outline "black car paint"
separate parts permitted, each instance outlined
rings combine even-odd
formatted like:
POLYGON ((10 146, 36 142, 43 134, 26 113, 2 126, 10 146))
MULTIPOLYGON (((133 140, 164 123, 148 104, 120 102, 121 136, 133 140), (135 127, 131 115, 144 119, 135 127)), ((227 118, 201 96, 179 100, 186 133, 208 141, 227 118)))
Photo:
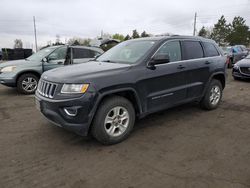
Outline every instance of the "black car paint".
POLYGON ((182 41, 181 40, 210 41, 205 39, 197 37, 182 37, 176 36, 174 37, 165 37, 158 39, 154 47, 135 64, 131 65, 103 62, 91 62, 72 66, 70 71, 63 68, 52 70, 47 72, 42 75, 42 79, 51 82, 59 83, 54 99, 49 99, 42 96, 36 91, 36 98, 41 106, 40 110, 46 117, 56 123, 81 135, 87 135, 88 130, 98 106, 104 97, 113 94, 123 94, 123 92, 127 92, 133 95, 135 100, 134 103, 138 117, 143 117, 151 113, 191 101, 197 101, 201 100, 211 79, 218 74, 225 79, 226 57, 223 57, 220 49, 216 46, 220 56, 173 62, 157 65, 153 68, 149 66, 151 58, 159 48, 166 42, 173 40, 182 41), (91 85, 86 94, 73 96, 59 93, 63 83, 87 83, 91 85), (80 106, 82 107, 77 118, 68 117, 62 110, 63 107, 80 106))

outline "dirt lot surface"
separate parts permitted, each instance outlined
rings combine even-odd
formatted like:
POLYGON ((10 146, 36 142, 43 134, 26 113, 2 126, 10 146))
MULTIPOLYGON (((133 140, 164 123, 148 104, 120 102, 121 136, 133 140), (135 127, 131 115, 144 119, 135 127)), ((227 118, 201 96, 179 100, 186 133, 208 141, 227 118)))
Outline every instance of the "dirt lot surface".
POLYGON ((102 187, 125 187, 129 188, 144 187, 209 188, 243 188, 250 187, 250 82, 232 81, 230 74, 227 86, 224 93, 223 101, 219 109, 212 111, 202 111, 197 104, 189 104, 152 115, 138 121, 134 130, 129 139, 120 144, 112 146, 103 146, 92 139, 85 139, 50 124, 34 107, 34 96, 28 96, 18 95, 14 89, 0 86, 0 187, 6 188, 53 187, 81 187, 86 188, 91 187, 95 188, 102 187))

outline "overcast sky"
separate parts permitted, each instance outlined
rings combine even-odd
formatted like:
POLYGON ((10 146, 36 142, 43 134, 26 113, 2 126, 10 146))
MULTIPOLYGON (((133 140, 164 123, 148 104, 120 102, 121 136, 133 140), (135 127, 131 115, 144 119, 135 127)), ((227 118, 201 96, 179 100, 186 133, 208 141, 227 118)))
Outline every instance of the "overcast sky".
POLYGON ((193 21, 195 12, 197 12, 197 31, 203 26, 211 27, 223 13, 228 21, 232 21, 234 16, 242 16, 247 20, 247 24, 250 25, 250 0, 211 0, 207 1, 197 0, 176 0, 172 1, 156 0, 71 0, 1 0, 0 21, 0 47, 13 47, 15 38, 22 39, 24 47, 34 47, 34 41, 33 16, 36 17, 37 32, 38 46, 46 45, 49 40, 55 43, 56 35, 60 35, 61 42, 73 37, 92 38, 100 35, 101 31, 112 34, 119 33, 126 35, 132 33, 132 30, 137 29, 140 33, 144 30, 149 33, 154 34, 170 33, 188 35, 192 35, 193 29, 193 21))

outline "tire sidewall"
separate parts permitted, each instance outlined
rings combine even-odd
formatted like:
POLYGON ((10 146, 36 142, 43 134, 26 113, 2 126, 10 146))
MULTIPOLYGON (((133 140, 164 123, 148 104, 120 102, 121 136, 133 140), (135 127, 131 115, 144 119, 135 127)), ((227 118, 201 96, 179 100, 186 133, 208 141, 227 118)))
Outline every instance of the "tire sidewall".
POLYGON ((18 92, 22 93, 23 94, 29 95, 30 94, 34 94, 36 90, 35 90, 31 92, 27 92, 27 91, 23 89, 22 84, 23 80, 27 78, 27 77, 31 77, 36 80, 37 84, 38 87, 38 82, 39 80, 37 76, 33 74, 23 74, 25 75, 21 75, 18 79, 17 84, 17 88, 18 92))
POLYGON ((120 98, 119 102, 116 100, 104 103, 102 105, 98 110, 98 111, 95 118, 94 126, 95 132, 93 136, 104 144, 115 144, 120 142, 126 139, 129 135, 133 128, 135 120, 135 112, 133 106, 128 100, 121 98, 120 98), (123 134, 119 136, 115 137, 110 136, 106 131, 104 122, 107 115, 112 108, 116 107, 119 106, 120 106, 124 108, 128 111, 129 115, 129 123, 127 128, 123 134))
POLYGON ((207 104, 210 109, 214 109, 218 107, 221 101, 223 92, 221 83, 219 82, 221 81, 215 80, 213 79, 210 84, 206 95, 206 99, 205 99, 207 104), (220 97, 218 103, 215 105, 212 104, 210 100, 210 94, 211 90, 214 86, 218 86, 220 90, 220 97))

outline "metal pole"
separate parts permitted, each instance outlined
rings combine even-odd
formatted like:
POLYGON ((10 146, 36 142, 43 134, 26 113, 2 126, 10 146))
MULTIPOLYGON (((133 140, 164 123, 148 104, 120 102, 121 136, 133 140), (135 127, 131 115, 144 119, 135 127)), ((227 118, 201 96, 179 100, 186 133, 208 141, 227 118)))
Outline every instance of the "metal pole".
POLYGON ((197 17, 197 13, 195 11, 194 21, 194 23, 193 36, 197 35, 196 34, 196 23, 197 17))
POLYGON ((33 16, 34 28, 35 41, 35 45, 36 51, 37 53, 37 41, 36 28, 35 16, 33 16))

